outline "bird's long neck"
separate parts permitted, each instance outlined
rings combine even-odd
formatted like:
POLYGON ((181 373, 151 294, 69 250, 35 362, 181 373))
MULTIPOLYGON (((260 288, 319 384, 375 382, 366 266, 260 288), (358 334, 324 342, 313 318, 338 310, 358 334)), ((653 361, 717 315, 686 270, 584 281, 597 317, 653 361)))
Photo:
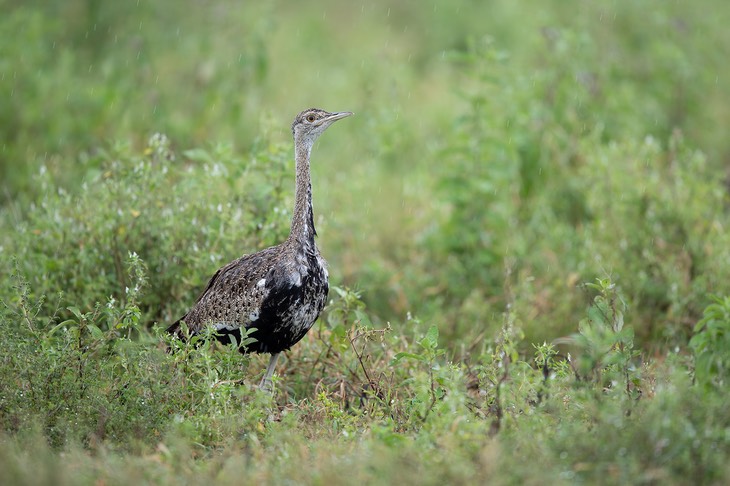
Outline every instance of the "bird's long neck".
POLYGON ((309 160, 312 147, 312 143, 302 142, 296 141, 295 146, 296 176, 295 205, 291 225, 290 239, 296 240, 299 244, 308 245, 314 245, 314 239, 316 232, 314 225, 310 168, 310 164, 309 160))

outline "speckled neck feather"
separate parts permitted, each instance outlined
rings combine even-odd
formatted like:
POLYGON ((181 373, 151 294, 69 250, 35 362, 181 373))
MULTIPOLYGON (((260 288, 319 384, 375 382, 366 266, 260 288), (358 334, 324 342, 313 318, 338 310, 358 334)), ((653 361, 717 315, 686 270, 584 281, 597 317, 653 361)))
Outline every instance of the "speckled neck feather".
POLYGON ((291 225, 290 238, 300 244, 309 245, 313 245, 316 234, 314 223, 312 200, 312 193, 309 158, 311 153, 312 145, 308 140, 295 140, 296 182, 294 210, 291 225))

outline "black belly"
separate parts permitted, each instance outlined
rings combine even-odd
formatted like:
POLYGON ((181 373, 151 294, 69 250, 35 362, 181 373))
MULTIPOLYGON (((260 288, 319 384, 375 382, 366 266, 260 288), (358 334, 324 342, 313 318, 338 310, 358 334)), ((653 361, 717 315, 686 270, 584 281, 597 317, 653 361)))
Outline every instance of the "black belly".
MULTIPOLYGON (((325 305, 328 293, 328 283, 324 272, 316 266, 303 278, 301 286, 291 285, 287 282, 282 285, 273 285, 268 296, 262 304, 259 314, 259 318, 247 327, 257 329, 248 335, 257 340, 245 347, 239 348, 241 352, 276 353, 286 350, 301 340, 315 322, 325 305)), ((229 336, 233 336, 238 344, 242 341, 240 329, 222 331, 218 338, 222 342, 228 344, 232 341, 229 336)))

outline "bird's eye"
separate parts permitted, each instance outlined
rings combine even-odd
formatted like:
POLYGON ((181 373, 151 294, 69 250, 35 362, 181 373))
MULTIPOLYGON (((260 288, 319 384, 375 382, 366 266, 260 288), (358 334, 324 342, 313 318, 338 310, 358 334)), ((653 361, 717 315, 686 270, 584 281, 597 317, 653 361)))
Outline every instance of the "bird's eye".
POLYGON ((315 121, 315 116, 312 114, 310 114, 306 116, 306 120, 311 123, 315 121))

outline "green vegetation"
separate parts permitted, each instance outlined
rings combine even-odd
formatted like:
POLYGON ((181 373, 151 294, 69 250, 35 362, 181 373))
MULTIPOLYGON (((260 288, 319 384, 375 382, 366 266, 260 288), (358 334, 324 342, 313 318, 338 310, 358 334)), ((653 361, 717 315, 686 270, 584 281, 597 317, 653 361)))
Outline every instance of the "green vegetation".
POLYGON ((726 400, 730 369, 730 200, 728 192, 730 12, 721 0, 686 2, 641 1, 449 2, 260 2, 53 2, 0 0, 0 378, 0 484, 252 483, 357 484, 564 484, 724 484, 730 482, 730 410, 726 400), (255 390, 268 356, 244 356, 208 341, 186 344, 172 341, 161 331, 188 308, 216 268, 236 257, 274 244, 287 235, 293 197, 293 157, 288 127, 297 111, 312 106, 357 113, 325 134, 313 153, 313 185, 320 248, 330 264, 331 302, 311 333, 281 360, 273 399, 255 390))

